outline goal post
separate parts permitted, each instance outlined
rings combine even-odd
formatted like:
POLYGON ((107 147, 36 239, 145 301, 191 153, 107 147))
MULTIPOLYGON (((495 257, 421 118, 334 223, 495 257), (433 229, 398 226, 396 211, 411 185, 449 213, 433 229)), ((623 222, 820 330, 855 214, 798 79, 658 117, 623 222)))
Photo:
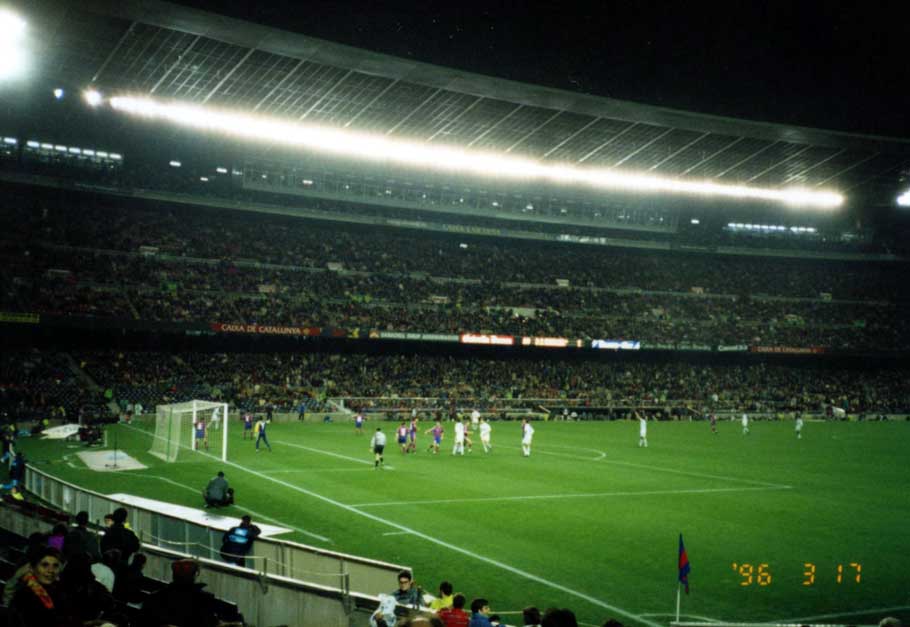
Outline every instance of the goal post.
POLYGON ((167 462, 176 462, 182 450, 197 450, 196 430, 197 424, 201 422, 211 444, 220 449, 220 459, 227 462, 228 436, 228 403, 197 400, 179 403, 160 405, 156 406, 156 420, 153 441, 149 453, 167 462))

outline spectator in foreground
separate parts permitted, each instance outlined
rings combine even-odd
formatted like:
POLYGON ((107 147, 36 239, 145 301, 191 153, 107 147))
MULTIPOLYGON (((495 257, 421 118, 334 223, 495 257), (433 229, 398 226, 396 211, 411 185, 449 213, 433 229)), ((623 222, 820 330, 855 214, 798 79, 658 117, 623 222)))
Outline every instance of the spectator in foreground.
POLYGON ((439 597, 432 601, 429 606, 433 611, 438 611, 444 608, 451 607, 453 603, 453 587, 451 583, 447 581, 440 582, 439 591, 439 597))
POLYGON ((64 557, 68 561, 77 554, 86 553, 91 557, 92 561, 100 561, 101 555, 98 540, 95 534, 87 528, 89 517, 87 511, 81 511, 76 514, 75 521, 76 525, 69 530, 64 543, 64 557))
POLYGON ((574 614, 571 610, 567 609, 551 608, 547 610, 542 618, 541 627, 578 627, 578 623, 574 614))
POLYGON ((475 598, 471 604, 471 619, 468 627, 492 627, 492 624, 489 618, 491 611, 488 600, 481 598, 475 598))
POLYGON ((251 550, 255 539, 260 535, 261 531, 258 526, 252 524, 251 519, 249 515, 244 515, 241 520, 241 524, 228 529, 223 536, 223 542, 220 552, 222 557, 226 562, 237 565, 242 567, 246 567, 246 556, 251 550))
POLYGON ((195 583, 200 569, 194 560, 184 559, 171 562, 172 582, 162 589, 150 596, 142 605, 140 625, 144 627, 158 627, 162 625, 172 625, 176 627, 215 627, 220 624, 215 609, 215 598, 213 594, 203 589, 205 584, 195 583))
POLYGON ((25 561, 19 563, 19 567, 7 581, 3 590, 2 605, 8 606, 18 588, 20 579, 31 571, 31 563, 34 557, 39 554, 47 548, 47 535, 36 531, 29 536, 25 553, 25 561))
POLYGON ((438 616, 443 622, 446 627, 468 627, 471 617, 464 609, 466 603, 466 599, 464 595, 459 593, 454 595, 451 607, 439 610, 438 616))
POLYGON ((54 548, 63 553, 66 535, 67 535, 67 528, 64 524, 58 523, 53 527, 52 532, 48 538, 47 542, 48 546, 54 548))
POLYGON ((121 564, 126 565, 133 553, 139 550, 140 544, 138 539, 133 531, 127 527, 127 519, 128 513, 125 508, 121 507, 115 510, 112 514, 113 523, 107 530, 101 540, 100 545, 102 552, 106 552, 111 549, 116 549, 120 551, 120 556, 121 564))
POLYGON ((407 570, 401 570, 398 575, 398 579, 399 587, 392 594, 398 604, 413 607, 419 607, 421 604, 421 596, 419 587, 414 584, 411 572, 407 570))
POLYGON ((111 549, 102 553, 102 558, 100 562, 96 562, 91 565, 91 570, 97 581, 105 587, 110 592, 112 592, 115 584, 116 574, 120 571, 121 557, 119 549, 111 549))
POLYGON ((57 624, 63 617, 59 587, 59 574, 62 567, 62 556, 58 550, 50 547, 46 547, 34 553, 30 562, 30 569, 22 576, 9 606, 9 624, 27 627, 44 627, 57 624))
POLYGON ((541 612, 537 607, 531 606, 526 608, 522 611, 523 619, 523 625, 526 627, 539 627, 541 620, 541 612))

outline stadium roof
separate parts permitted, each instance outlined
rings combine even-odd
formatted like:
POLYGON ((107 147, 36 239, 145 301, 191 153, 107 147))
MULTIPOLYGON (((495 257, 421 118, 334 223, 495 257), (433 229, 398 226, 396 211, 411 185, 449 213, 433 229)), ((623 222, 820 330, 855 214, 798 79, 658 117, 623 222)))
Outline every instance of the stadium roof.
POLYGON ((513 82, 379 54, 155 0, 83 0, 77 4, 38 0, 22 11, 44 49, 37 61, 40 80, 79 89, 92 85, 108 95, 127 93, 212 105, 420 141, 501 151, 557 163, 582 164, 676 177, 770 187, 802 187, 835 190, 867 204, 893 203, 910 168, 910 140, 854 134, 697 114, 513 82))

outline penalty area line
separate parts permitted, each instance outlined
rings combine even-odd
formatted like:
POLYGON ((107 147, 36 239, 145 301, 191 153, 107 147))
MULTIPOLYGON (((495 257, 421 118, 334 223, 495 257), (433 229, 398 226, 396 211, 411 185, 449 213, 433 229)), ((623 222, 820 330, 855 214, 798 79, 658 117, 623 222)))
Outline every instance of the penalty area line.
POLYGON ((583 498, 670 495, 722 493, 779 490, 792 489, 788 486, 780 487, 744 487, 665 490, 608 492, 596 493, 574 493, 539 495, 487 497, 481 497, 457 499, 438 499, 414 501, 397 501, 362 503, 353 504, 350 506, 361 508, 368 507, 401 506, 439 504, 458 504, 480 502, 504 502, 583 498))

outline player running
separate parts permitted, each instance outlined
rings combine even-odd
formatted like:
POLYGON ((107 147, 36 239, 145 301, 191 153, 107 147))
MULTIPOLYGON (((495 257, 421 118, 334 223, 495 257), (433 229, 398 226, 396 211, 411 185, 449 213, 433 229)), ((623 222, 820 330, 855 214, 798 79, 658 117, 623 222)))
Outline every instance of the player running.
POLYGON ((243 424, 242 439, 253 439, 253 417, 251 413, 245 412, 242 418, 243 424))
POLYGON ((406 454, 408 449, 407 442, 408 428, 405 422, 402 421, 396 431, 397 437, 397 442, 400 448, 402 454, 406 454))
POLYGON ((383 467, 384 461, 383 454, 386 441, 386 435, 382 432, 381 427, 377 427, 376 431, 371 440, 370 449, 374 454, 374 469, 379 469, 383 467))
POLYGON ((416 441, 419 423, 419 419, 415 414, 410 422, 408 430, 408 439, 409 439, 407 451, 416 454, 417 450, 416 441))
POLYGON ((438 454, 443 437, 444 431, 441 422, 437 420, 434 427, 429 429, 424 433, 432 434, 433 438, 429 447, 428 446, 428 451, 432 451, 434 454, 438 454))
POLYGON ((491 432, 492 428, 485 418, 481 418, 479 426, 481 444, 482 444, 485 453, 489 453, 492 448, 491 443, 491 432))
POLYGON ((797 415, 795 423, 795 431, 797 439, 801 439, 801 435, 804 423, 803 420, 802 415, 797 415))
POLYGON ((456 421, 454 428, 454 441, 452 455, 464 455, 465 433, 465 425, 460 416, 456 421))
POLYGON ((743 413, 741 419, 742 431, 742 435, 748 435, 750 431, 749 430, 749 417, 747 413, 743 413))
POLYGON ((636 411, 635 410, 634 414, 637 418, 639 422, 639 429, 640 433, 639 442, 639 447, 648 448, 647 435, 647 423, 646 419, 643 415, 636 411))
POLYGON ((716 435, 718 434, 717 427, 717 419, 716 414, 712 412, 709 416, 710 425, 712 433, 716 435))

